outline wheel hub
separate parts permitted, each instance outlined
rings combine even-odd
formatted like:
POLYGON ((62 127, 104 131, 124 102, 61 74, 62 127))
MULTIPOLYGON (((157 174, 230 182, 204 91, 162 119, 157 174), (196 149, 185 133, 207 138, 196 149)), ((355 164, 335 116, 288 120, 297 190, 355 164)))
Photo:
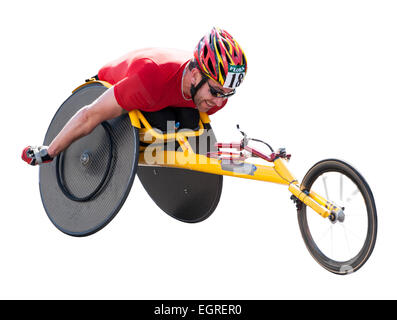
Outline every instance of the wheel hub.
POLYGON ((342 207, 343 208, 338 208, 338 210, 334 211, 332 211, 330 216, 329 217, 330 221, 334 224, 337 222, 343 223, 345 219, 344 208, 342 207))
POLYGON ((90 160, 90 155, 88 151, 83 152, 80 158, 80 161, 83 166, 87 166, 89 164, 90 160))

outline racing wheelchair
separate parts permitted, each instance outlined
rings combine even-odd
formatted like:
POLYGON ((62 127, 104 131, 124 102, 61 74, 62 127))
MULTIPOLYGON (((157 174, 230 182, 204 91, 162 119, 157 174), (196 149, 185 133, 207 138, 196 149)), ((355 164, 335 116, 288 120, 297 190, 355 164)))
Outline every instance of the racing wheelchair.
MULTIPOLYGON (((76 141, 50 163, 40 167, 39 184, 42 203, 51 222, 63 233, 77 237, 88 236, 104 228, 116 215, 125 203, 136 175, 147 192, 160 209, 177 220, 189 223, 197 223, 205 220, 214 212, 220 199, 224 176, 270 182, 286 186, 296 207, 299 226, 305 245, 312 256, 322 267, 333 273, 343 275, 357 271, 369 258, 374 248, 377 234, 377 216, 375 202, 370 187, 360 173, 348 163, 337 159, 327 159, 314 164, 300 183, 286 167, 290 157, 284 148, 276 150, 262 140, 251 138, 238 128, 242 135, 241 141, 229 143, 217 142, 207 113, 200 113, 200 127, 197 131, 185 130, 163 133, 152 127, 138 109, 127 114, 103 123, 87 136, 76 141), (263 144, 271 153, 266 154, 250 146, 251 141, 263 144), (261 164, 250 162, 252 158, 260 159, 261 164)), ((44 145, 48 145, 73 115, 82 107, 91 103, 110 87, 109 83, 92 78, 74 90, 72 94, 60 107, 53 118, 45 136, 44 145)))

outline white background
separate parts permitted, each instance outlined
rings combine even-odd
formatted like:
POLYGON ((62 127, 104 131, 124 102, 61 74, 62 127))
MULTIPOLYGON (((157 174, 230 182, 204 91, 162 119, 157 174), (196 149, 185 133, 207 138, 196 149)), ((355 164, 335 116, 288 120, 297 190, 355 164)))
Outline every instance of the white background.
POLYGON ((1 157, 0 282, 0 299, 344 299, 396 299, 396 277, 397 212, 395 202, 396 117, 397 51, 396 41, 397 7, 394 1, 150 1, 38 1, 13 1, 2 5, 0 12, 1 48, 0 54, 2 123, 0 127, 3 153, 1 157), (299 231, 295 209, 284 186, 225 177, 223 193, 217 209, 207 221, 192 225, 174 220, 157 208, 136 179, 128 199, 116 218, 104 229, 90 237, 74 238, 59 232, 47 217, 41 203, 38 182, 38 170, 23 163, 19 157, 25 145, 42 143, 49 123, 58 107, 83 80, 96 73, 103 64, 133 49, 154 46, 193 50, 198 40, 214 26, 225 28, 240 42, 248 57, 248 73, 245 81, 226 108, 211 118, 219 140, 226 142, 240 138, 235 127, 238 122, 251 136, 264 139, 275 147, 285 146, 292 155, 290 168, 299 180, 315 162, 330 157, 345 159, 352 164, 365 176, 373 191, 377 205, 379 224, 377 244, 369 261, 357 273, 342 277, 331 274, 317 264, 306 249, 299 231))

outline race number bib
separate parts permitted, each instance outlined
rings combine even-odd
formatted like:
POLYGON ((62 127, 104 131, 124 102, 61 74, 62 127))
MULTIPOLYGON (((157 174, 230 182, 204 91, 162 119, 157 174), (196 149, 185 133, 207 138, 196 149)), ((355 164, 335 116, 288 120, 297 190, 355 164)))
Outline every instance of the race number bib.
POLYGON ((226 79, 223 87, 225 88, 234 89, 238 87, 239 87, 245 76, 245 65, 231 65, 228 67, 228 71, 226 79))

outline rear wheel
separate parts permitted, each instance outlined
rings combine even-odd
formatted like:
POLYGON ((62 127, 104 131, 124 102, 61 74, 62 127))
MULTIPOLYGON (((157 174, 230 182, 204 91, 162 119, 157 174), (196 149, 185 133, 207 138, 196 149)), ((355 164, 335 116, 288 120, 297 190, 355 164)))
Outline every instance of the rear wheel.
MULTIPOLYGON (((69 235, 79 237, 91 235, 105 227, 117 214, 126 200, 132 186, 138 166, 139 150, 139 134, 138 129, 132 126, 129 116, 126 114, 111 120, 106 121, 99 125, 89 134, 77 140, 72 144, 53 161, 44 166, 40 166, 39 181, 42 203, 51 222, 61 231, 69 235)), ((103 85, 95 82, 86 85, 77 90, 61 105, 50 124, 43 144, 48 146, 73 115, 84 106, 93 102, 108 89, 103 85)))
POLYGON ((343 207, 344 219, 337 220, 332 217, 324 219, 309 207, 302 203, 298 207, 298 220, 302 236, 309 251, 315 260, 328 271, 338 274, 347 274, 357 271, 369 258, 374 248, 377 234, 377 218, 375 202, 370 188, 365 180, 358 171, 348 164, 342 161, 334 159, 329 159, 318 162, 310 169, 302 181, 302 188, 309 191, 313 190, 338 206, 343 207))
MULTIPOLYGON (((156 166, 139 166, 137 174, 143 186, 149 195, 159 208, 172 217, 180 221, 188 223, 196 223, 201 222, 210 217, 215 210, 220 200, 223 183, 223 176, 185 169, 156 166)), ((205 155, 209 152, 215 151, 214 143, 216 142, 215 135, 209 123, 204 125, 205 130, 203 134, 197 137, 191 137, 187 139, 195 153, 205 155)), ((175 141, 174 144, 164 146, 164 148, 175 150, 175 141)))

